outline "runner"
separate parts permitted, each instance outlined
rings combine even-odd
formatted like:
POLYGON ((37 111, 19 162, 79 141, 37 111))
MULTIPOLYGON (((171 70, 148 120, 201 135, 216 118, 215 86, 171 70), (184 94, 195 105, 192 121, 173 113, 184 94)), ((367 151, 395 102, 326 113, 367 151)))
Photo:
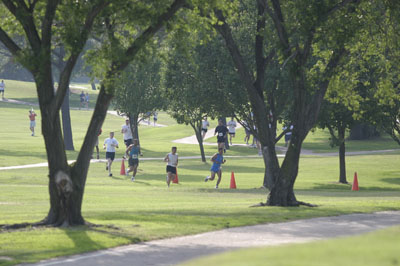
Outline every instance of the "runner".
POLYGON ((214 136, 218 133, 217 139, 218 147, 224 149, 225 145, 225 141, 227 137, 228 128, 224 125, 222 120, 220 120, 218 121, 218 125, 215 129, 214 136))
POLYGON ((30 127, 31 132, 32 132, 31 136, 34 136, 35 134, 35 129, 36 123, 35 119, 37 115, 34 111, 33 108, 30 110, 29 111, 30 127))
POLYGON ((132 133, 129 120, 128 118, 125 120, 126 124, 122 126, 121 133, 125 134, 124 135, 123 137, 126 147, 129 147, 132 143, 132 133))
POLYGON ((115 157, 115 148, 119 148, 118 144, 119 144, 117 140, 114 137, 114 132, 110 132, 110 137, 104 140, 103 149, 106 149, 106 157, 107 161, 106 170, 108 170, 110 178, 111 176, 112 178, 111 167, 112 163, 115 157))
POLYGON ((158 118, 158 113, 155 111, 153 115, 154 126, 156 126, 156 125, 158 118))
POLYGON ((80 105, 79 110, 84 107, 85 103, 85 95, 83 91, 82 91, 80 95, 80 105))
POLYGON ((285 147, 287 147, 292 135, 293 125, 288 126, 290 127, 286 126, 286 125, 281 129, 284 131, 288 129, 289 128, 289 131, 285 133, 285 147))
POLYGON ((2 80, 0 84, 0 93, 2 94, 2 98, 4 101, 4 97, 5 85, 4 80, 2 80))
POLYGON ((86 109, 89 109, 89 105, 90 97, 88 93, 86 93, 85 97, 85 101, 86 109))
POLYGON ((215 174, 219 175, 218 176, 218 178, 215 189, 216 188, 217 190, 221 181, 222 173, 221 163, 222 164, 223 164, 227 161, 223 159, 223 148, 219 148, 218 151, 218 153, 215 153, 211 159, 211 160, 213 163, 213 164, 210 170, 211 172, 211 176, 207 176, 204 181, 206 182, 210 180, 211 181, 213 181, 215 178, 215 174))
POLYGON ((126 155, 129 157, 128 164, 129 162, 129 167, 130 168, 126 169, 126 176, 129 176, 129 172, 133 172, 131 179, 132 182, 135 181, 135 177, 137 172, 137 170, 139 163, 139 155, 142 156, 144 155, 141 153, 140 146, 138 143, 138 139, 134 139, 133 142, 133 144, 129 145, 129 146, 126 151, 126 155))
POLYGON ((100 129, 97 135, 97 137, 95 145, 96 150, 97 154, 97 159, 99 159, 99 145, 98 147, 99 143, 99 137, 102 133, 102 129, 100 129))
POLYGON ((170 182, 175 178, 176 174, 176 170, 178 163, 178 154, 176 153, 177 149, 176 147, 172 147, 171 152, 172 153, 168 153, 164 159, 165 162, 167 162, 166 172, 167 172, 166 182, 168 187, 170 186, 170 182))
POLYGON ((227 124, 229 130, 230 140, 230 145, 232 145, 232 138, 235 137, 236 128, 237 124, 234 120, 234 117, 231 117, 231 119, 227 124))
POLYGON ((210 125, 208 121, 207 120, 207 116, 205 116, 203 121, 202 122, 202 138, 204 139, 208 130, 208 128, 210 125))

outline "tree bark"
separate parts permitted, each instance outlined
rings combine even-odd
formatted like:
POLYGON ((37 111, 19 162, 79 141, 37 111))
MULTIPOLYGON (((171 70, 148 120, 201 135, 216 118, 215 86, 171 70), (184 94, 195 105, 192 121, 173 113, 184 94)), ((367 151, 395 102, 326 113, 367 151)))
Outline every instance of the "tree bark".
POLYGON ((192 126, 193 130, 194 129, 197 140, 199 144, 200 151, 201 157, 202 162, 206 162, 205 154, 204 150, 202 134, 201 129, 201 123, 199 123, 199 126, 192 126))
POLYGON ((348 183, 346 177, 346 171, 345 152, 345 128, 341 127, 339 127, 338 130, 339 144, 340 142, 339 151, 339 155, 340 173, 339 182, 342 183, 346 184, 348 183))
POLYGON ((71 122, 70 115, 69 94, 69 90, 68 88, 61 108, 62 117, 63 133, 65 149, 67 150, 74 151, 73 139, 72 135, 71 122))

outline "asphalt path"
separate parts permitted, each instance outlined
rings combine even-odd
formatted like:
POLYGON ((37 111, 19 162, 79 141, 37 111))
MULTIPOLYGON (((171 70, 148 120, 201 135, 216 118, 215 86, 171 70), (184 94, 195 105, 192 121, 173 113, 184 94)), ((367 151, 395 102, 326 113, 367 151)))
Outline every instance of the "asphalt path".
POLYGON ((128 265, 135 266, 153 265, 157 266, 174 265, 200 257, 243 248, 266 246, 273 246, 292 243, 302 243, 333 238, 357 235, 400 224, 400 211, 387 211, 369 214, 356 214, 308 219, 282 223, 265 224, 232 228, 199 234, 140 243, 99 251, 48 260, 32 265, 41 266, 59 265, 68 266, 92 266, 103 265, 124 266, 128 265))

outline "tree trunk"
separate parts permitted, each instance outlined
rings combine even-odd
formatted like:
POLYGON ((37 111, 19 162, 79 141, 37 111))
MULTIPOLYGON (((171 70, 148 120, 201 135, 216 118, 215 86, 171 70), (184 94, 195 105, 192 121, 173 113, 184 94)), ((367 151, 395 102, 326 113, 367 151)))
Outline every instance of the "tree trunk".
POLYGON ((279 166, 279 161, 278 161, 274 145, 272 145, 271 149, 266 146, 262 146, 262 150, 265 168, 264 178, 263 183, 263 187, 267 188, 271 191, 273 185, 276 181, 277 175, 279 172, 280 167, 279 166))
MULTIPOLYGON (((202 134, 201 130, 201 126, 197 127, 197 128, 192 126, 195 132, 196 137, 199 144, 200 151, 201 155, 201 158, 202 162, 206 162, 205 154, 204 150, 202 134)), ((198 124, 201 125, 201 124, 202 123, 198 124)))
POLYGON ((71 124, 70 114, 69 95, 69 90, 68 88, 61 108, 62 117, 63 133, 65 149, 67 150, 74 151, 74 148, 72 135, 71 124))
POLYGON ((339 151, 339 155, 340 171, 340 175, 339 182, 342 183, 346 184, 348 183, 346 179, 346 171, 345 152, 345 129, 341 127, 339 127, 338 130, 339 144, 340 142, 339 151))
POLYGON ((95 145, 98 133, 106 116, 108 107, 112 98, 112 96, 105 93, 104 86, 100 91, 94 112, 90 122, 88 130, 76 162, 70 166, 68 165, 62 138, 60 120, 58 115, 52 117, 45 107, 41 108, 42 116, 42 129, 48 155, 49 169, 49 177, 50 209, 48 215, 44 221, 47 225, 62 226, 83 225, 85 222, 81 214, 81 210, 84 190, 92 152, 95 145))
POLYGON ((132 133, 132 134, 133 139, 138 139, 138 144, 140 144, 138 128, 139 121, 138 123, 139 115, 137 114, 128 114, 128 116, 130 120, 130 125, 132 133))
POLYGON ((298 172, 298 168, 302 141, 294 131, 292 135, 291 141, 284 160, 280 169, 279 174, 276 178, 274 184, 271 189, 267 199, 267 205, 272 206, 299 206, 299 203, 296 198, 294 192, 293 188, 298 172))

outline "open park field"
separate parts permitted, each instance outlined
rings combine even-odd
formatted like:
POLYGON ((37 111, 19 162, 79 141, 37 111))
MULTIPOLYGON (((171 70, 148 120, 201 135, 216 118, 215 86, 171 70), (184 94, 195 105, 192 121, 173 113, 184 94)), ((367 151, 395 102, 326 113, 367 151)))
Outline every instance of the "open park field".
MULTIPOLYGON (((157 121, 167 127, 140 126, 139 131, 143 156, 135 182, 131 182, 129 177, 119 175, 120 160, 113 163, 113 177, 108 177, 104 162, 93 162, 89 171, 82 209, 85 220, 97 226, 85 226, 74 228, 28 228, 0 232, 0 266, 39 261, 43 259, 95 250, 144 241, 209 231, 230 227, 287 221, 315 217, 389 210, 400 210, 400 147, 386 136, 372 141, 347 141, 347 151, 361 151, 398 149, 393 151, 347 157, 347 181, 352 181, 354 172, 358 173, 360 192, 351 191, 349 185, 337 184, 339 169, 337 156, 305 155, 301 157, 299 174, 295 186, 296 197, 302 201, 317 204, 319 207, 280 208, 276 207, 250 208, 248 207, 266 200, 267 191, 261 188, 264 174, 263 158, 257 156, 256 149, 241 145, 234 146, 226 152, 227 162, 223 167, 223 175, 220 189, 216 190, 213 182, 204 183, 204 178, 209 174, 210 162, 202 163, 200 159, 183 159, 184 156, 199 156, 198 144, 178 144, 171 141, 195 134, 189 126, 179 125, 165 113, 161 112, 157 121), (180 159, 178 168, 179 182, 168 189, 165 183, 165 164, 162 159, 172 146, 177 146, 180 159), (231 171, 235 174, 238 190, 229 189, 231 171)), ((49 208, 47 167, 19 169, 0 170, 0 224, 10 224, 39 221, 45 217, 49 208)), ((47 162, 43 139, 40 133, 40 113, 36 107, 38 117, 35 137, 30 137, 28 111, 31 107, 2 101, 0 107, 2 116, 0 120, 0 167, 14 166, 47 162)), ((400 232, 398 227, 385 231, 344 240, 334 240, 297 246, 293 251, 306 261, 316 254, 322 258, 330 256, 327 251, 336 246, 354 246, 358 243, 388 243, 400 237, 400 232)), ((76 158, 91 116, 91 111, 73 109, 71 113, 75 151, 68 151, 68 157, 71 161, 76 158)), ((6 98, 35 103, 34 83, 7 81, 6 98)), ((103 126, 103 133, 100 137, 100 146, 110 130, 115 132, 120 145, 116 158, 122 158, 124 150, 121 127, 124 122, 123 118, 109 114, 103 126)), ((337 152, 328 145, 328 133, 317 129, 307 137, 304 148, 320 153, 337 152)), ((278 259, 287 258, 285 247, 277 247, 272 249, 243 251, 234 256, 257 260, 266 254, 276 260, 275 266, 283 263, 278 259)), ((240 128, 233 142, 243 144, 244 132, 240 128)), ((71 107, 78 107, 79 95, 71 94, 71 107)), ((216 150, 216 146, 205 146, 206 155, 211 156, 216 150)), ((218 257, 217 261, 203 263, 210 265, 235 265, 228 262, 223 264, 218 257)), ((89 92, 93 103, 97 94, 87 86, 89 92)), ((368 249, 361 249, 362 254, 373 253, 368 249)), ((387 249, 388 257, 395 252, 387 249)), ((261 259, 259 265, 269 265, 261 259)), ((206 142, 217 142, 212 137, 206 142)), ((346 257, 353 254, 341 253, 346 257)), ((240 266, 240 259, 234 259, 240 266)), ((211 121, 212 128, 217 122, 211 121)), ((101 159, 106 155, 102 150, 101 159)))

